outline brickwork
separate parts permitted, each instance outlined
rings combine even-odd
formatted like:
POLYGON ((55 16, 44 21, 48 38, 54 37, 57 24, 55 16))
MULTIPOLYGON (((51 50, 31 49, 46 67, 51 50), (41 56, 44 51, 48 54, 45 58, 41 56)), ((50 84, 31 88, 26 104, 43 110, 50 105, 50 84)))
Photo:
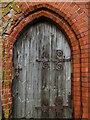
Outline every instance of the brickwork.
POLYGON ((6 118, 8 118, 12 109, 11 84, 12 86, 12 63, 13 49, 13 45, 22 29, 27 25, 33 21, 40 19, 43 17, 58 26, 62 32, 63 32, 66 37, 71 49, 72 61, 73 66, 72 81, 72 85, 73 105, 73 114, 75 118, 89 118, 89 113, 90 115, 89 108, 90 105, 89 100, 89 83, 89 68, 88 70, 89 63, 88 59, 89 53, 88 28, 88 4, 84 2, 85 3, 69 2, 20 2, 12 2, 8 3, 3 3, 1 7, 3 16, 2 19, 2 36, 3 40, 2 53, 1 51, 3 57, 2 62, 3 69, 2 90, 2 100, 4 113, 6 118))
POLYGON ((89 88, 88 92, 89 94, 89 103, 88 107, 89 111, 89 119, 90 117, 90 1, 88 4, 88 20, 89 26, 88 24, 89 32, 88 30, 89 40, 88 38, 89 42, 88 40, 89 44, 88 43, 89 47, 89 52, 88 50, 89 56, 89 81, 88 79, 89 83, 88 81, 89 86, 88 84, 89 88))

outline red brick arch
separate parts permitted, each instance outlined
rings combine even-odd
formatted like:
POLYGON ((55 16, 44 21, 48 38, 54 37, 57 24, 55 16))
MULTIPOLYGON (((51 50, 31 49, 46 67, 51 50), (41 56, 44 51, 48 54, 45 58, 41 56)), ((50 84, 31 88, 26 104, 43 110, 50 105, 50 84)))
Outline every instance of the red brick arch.
MULTIPOLYGON (((72 56, 72 60, 73 58, 77 58, 78 64, 79 66, 80 64, 80 51, 79 45, 76 38, 74 34, 70 28, 67 24, 67 23, 64 22, 64 21, 53 14, 47 11, 42 10, 38 12, 37 12, 32 15, 29 16, 22 20, 18 26, 16 27, 11 35, 11 38, 15 38, 13 40, 13 45, 14 43, 15 42, 17 37, 23 28, 29 23, 36 19, 38 19, 43 16, 47 19, 50 19, 54 22, 58 24, 58 27, 62 28, 65 32, 69 38, 69 43, 71 43, 72 56), (77 57, 77 53, 76 55, 72 53, 76 50, 77 50, 79 51, 79 55, 78 55, 79 57, 77 57), (76 46, 78 47, 75 47, 76 46)), ((79 110, 81 110, 81 106, 77 106, 75 105, 74 110, 76 110, 76 112, 78 108, 78 115, 79 117, 80 115, 79 110)), ((77 72, 78 70, 79 74, 77 75, 81 76, 79 75, 80 73, 80 68, 76 69, 74 65, 73 70, 75 73, 75 71, 77 72)), ((73 93, 73 100, 74 98, 77 99, 81 97, 82 96, 75 96, 73 93)), ((80 80, 79 78, 73 77, 72 81, 73 79, 73 81, 78 79, 80 80)), ((77 87, 80 89, 80 81, 77 87)), ((73 62, 73 64, 75 63, 75 59, 73 62)), ((76 104, 77 101, 75 101, 75 104, 76 104)), ((72 74, 75 75, 74 73, 72 74)))
MULTIPOLYGON (((71 14, 66 14, 64 10, 63 9, 61 10, 59 9, 60 5, 57 5, 59 4, 53 6, 53 5, 45 3, 36 4, 32 5, 32 6, 28 4, 28 6, 23 6, 23 2, 21 5, 21 9, 23 9, 23 12, 25 17, 14 27, 12 32, 8 37, 8 39, 10 43, 10 45, 6 50, 7 52, 10 48, 10 51, 9 56, 10 54, 9 62, 7 60, 6 65, 7 67, 9 63, 12 66, 13 49, 13 45, 17 39, 18 36, 24 27, 30 23, 31 23, 36 20, 41 19, 44 17, 45 19, 50 21, 52 22, 59 27, 60 30, 64 33, 67 38, 67 40, 70 46, 71 50, 71 54, 73 66, 72 82, 72 86, 73 104, 73 113, 75 118, 79 118, 82 117, 83 113, 82 102, 82 91, 81 84, 82 86, 81 78, 82 80, 81 73, 81 45, 83 44, 85 44, 80 41, 81 38, 79 37, 83 34, 81 34, 81 30, 79 29, 78 28, 77 24, 74 24, 75 21, 72 19, 70 17, 71 14)), ((11 90, 8 94, 7 92, 5 93, 10 95, 10 99, 8 100, 7 101, 8 104, 7 107, 8 108, 12 109, 11 90)), ((11 80, 12 69, 11 69, 8 74, 7 77, 8 78, 10 77, 10 83, 8 87, 10 89, 11 89, 11 84, 12 78, 11 80)), ((6 106, 3 106, 3 109, 6 109, 6 106)), ((74 3, 73 5, 75 5, 74 3)), ((70 8, 69 9, 70 11, 70 8)))

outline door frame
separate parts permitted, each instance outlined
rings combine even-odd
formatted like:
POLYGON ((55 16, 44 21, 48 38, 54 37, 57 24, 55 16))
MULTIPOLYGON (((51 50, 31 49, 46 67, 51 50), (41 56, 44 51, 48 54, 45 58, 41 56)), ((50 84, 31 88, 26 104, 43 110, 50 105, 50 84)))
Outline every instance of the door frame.
MULTIPOLYGON (((80 44, 78 40, 77 35, 75 32, 75 31, 71 26, 71 22, 68 22, 64 17, 60 11, 61 10, 56 10, 56 13, 55 10, 57 8, 49 8, 48 9, 47 4, 44 8, 43 5, 39 6, 37 5, 36 9, 33 9, 31 13, 29 11, 28 13, 25 18, 24 18, 17 24, 16 28, 14 28, 12 32, 7 38, 10 42, 10 46, 6 48, 6 50, 7 52, 10 48, 10 54, 9 59, 5 64, 5 66, 8 66, 9 63, 12 69, 13 63, 12 59, 13 57, 13 46, 15 42, 23 29, 25 29, 28 25, 29 24, 34 24, 34 21, 37 21, 41 19, 45 19, 54 24, 62 31, 66 38, 71 49, 71 56, 73 67, 73 71, 71 81, 72 81, 71 92, 72 90, 73 104, 73 117, 77 118, 81 118, 82 116, 82 92, 81 83, 82 85, 81 78, 81 62, 80 64, 81 58, 81 54, 80 56, 81 51, 80 44), (78 53, 76 55, 76 49, 78 53), (79 67, 76 66, 77 63, 79 67), (42 8, 37 8, 40 7, 42 8), (80 95, 77 95, 78 94, 80 95)), ((6 68, 7 77, 10 77, 10 80, 8 84, 9 84, 7 88, 11 89, 12 81, 12 70, 11 68, 9 72, 6 68)), ((11 113, 12 109, 12 98, 10 94, 10 100, 7 102, 11 103, 9 105, 9 114, 11 113)), ((1 88, 4 90, 4 87, 1 88)), ((35 7, 34 5, 33 8, 35 7)), ((7 84, 6 82, 5 85, 7 84)), ((11 92, 10 93, 11 95, 11 92)), ((2 95, 3 97, 3 94, 2 95)))

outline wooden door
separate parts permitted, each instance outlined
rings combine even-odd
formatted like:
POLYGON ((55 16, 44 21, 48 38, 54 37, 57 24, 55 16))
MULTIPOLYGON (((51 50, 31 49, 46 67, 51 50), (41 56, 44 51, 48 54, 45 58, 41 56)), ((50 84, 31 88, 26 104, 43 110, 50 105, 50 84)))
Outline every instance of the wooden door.
POLYGON ((71 101, 71 73, 70 52, 70 48, 65 37, 59 29, 55 26, 47 22, 40 22, 40 23, 33 25, 20 36, 17 41, 14 45, 14 53, 13 60, 14 66, 13 64, 14 70, 14 75, 12 83, 12 91, 13 105, 13 109, 12 113, 14 118, 71 118, 72 116, 71 101))

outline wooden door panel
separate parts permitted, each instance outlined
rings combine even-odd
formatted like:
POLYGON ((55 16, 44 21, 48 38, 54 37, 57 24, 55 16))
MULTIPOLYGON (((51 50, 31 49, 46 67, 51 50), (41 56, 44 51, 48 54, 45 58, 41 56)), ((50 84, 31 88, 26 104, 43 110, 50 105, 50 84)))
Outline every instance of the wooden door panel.
POLYGON ((51 24, 46 22, 41 22, 43 23, 39 23, 32 26, 21 35, 18 39, 14 46, 14 55, 13 59, 14 65, 14 73, 15 73, 12 85, 13 106, 13 117, 18 118, 54 118, 61 117, 70 118, 71 116, 71 112, 69 107, 65 108, 64 106, 68 106, 68 95, 71 95, 71 63, 69 62, 55 62, 55 60, 62 59, 70 58, 70 49, 66 39, 59 29, 55 26, 51 24), (59 98, 63 100, 62 106, 63 106, 63 109, 57 113, 54 108, 55 106, 56 108, 56 98, 59 98), (46 110, 44 110, 44 105, 46 108, 46 110), (48 62, 44 60, 49 60, 48 62))

